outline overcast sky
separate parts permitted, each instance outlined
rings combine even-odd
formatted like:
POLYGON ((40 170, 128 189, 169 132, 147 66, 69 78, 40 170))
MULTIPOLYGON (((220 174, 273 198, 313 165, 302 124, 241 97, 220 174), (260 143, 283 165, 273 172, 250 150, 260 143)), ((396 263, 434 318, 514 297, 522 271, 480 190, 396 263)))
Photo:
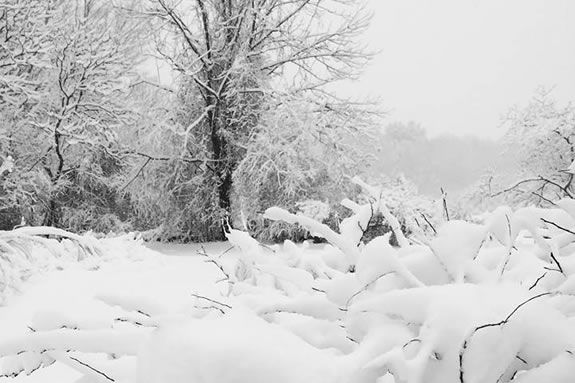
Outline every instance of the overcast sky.
POLYGON ((538 86, 555 87, 554 96, 559 101, 575 100, 575 0, 370 0, 375 14, 368 36, 371 46, 381 51, 358 85, 361 92, 381 97, 384 106, 392 111, 388 121, 418 121, 432 135, 443 133, 472 134, 484 137, 499 137, 503 132, 499 125, 501 116, 514 104, 524 105, 538 86))

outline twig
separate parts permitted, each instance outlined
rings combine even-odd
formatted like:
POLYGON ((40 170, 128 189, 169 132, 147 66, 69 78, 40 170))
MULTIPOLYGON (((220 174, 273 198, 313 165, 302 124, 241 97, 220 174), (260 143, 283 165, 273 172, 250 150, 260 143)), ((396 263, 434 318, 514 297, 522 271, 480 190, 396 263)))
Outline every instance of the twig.
MULTIPOLYGON (((63 362, 66 360, 71 360, 77 363, 102 377, 111 382, 115 382, 115 380, 103 372, 80 360, 75 357, 70 356, 67 352, 63 353, 54 349, 47 349, 39 352, 40 354, 45 353, 49 356, 54 360, 59 360, 63 362)), ((36 333, 38 331, 28 325, 28 329, 32 332, 36 333)))
POLYGON ((148 157, 141 166, 133 177, 127 182, 119 189, 120 192, 126 189, 131 183, 137 179, 139 175, 143 172, 144 168, 149 164, 152 159, 153 158, 148 157))
POLYGON ((68 356, 68 358, 80 364, 85 367, 102 376, 109 381, 114 382, 115 382, 115 380, 107 375, 103 372, 95 368, 84 362, 83 362, 76 358, 71 356, 68 356))
POLYGON ((437 234, 437 230, 435 228, 424 214, 420 212, 420 214, 426 222, 431 228, 433 231, 436 236, 437 234))
MULTIPOLYGON (((263 248, 270 251, 275 254, 276 252, 276 250, 275 250, 269 246, 265 244, 263 244, 258 242, 258 245, 263 248)), ((234 248, 233 246, 232 248, 234 248)))
POLYGON ((369 282, 365 285, 359 290, 350 296, 346 302, 346 311, 349 306, 352 300, 358 295, 365 291, 372 285, 378 281, 378 280, 387 275, 395 273, 395 271, 391 271, 379 275, 373 280, 369 282))
POLYGON ((510 312, 506 317, 506 318, 496 323, 490 323, 478 326, 466 337, 462 345, 461 349, 459 353, 459 379, 460 383, 465 383, 463 365, 465 352, 468 348, 469 342, 474 335, 480 330, 490 327, 495 327, 504 325, 509 322, 512 316, 522 307, 528 303, 534 300, 544 296, 551 295, 551 293, 545 292, 534 296, 528 299, 521 303, 510 312))
POLYGON ((143 310, 136 310, 136 312, 140 314, 149 318, 151 318, 151 315, 147 313, 142 311, 143 310))
MULTIPOLYGON (((227 248, 227 249, 217 256, 217 258, 221 258, 222 257, 228 253, 235 248, 235 246, 231 246, 227 248)), ((204 254, 198 253, 199 254, 204 256, 208 256, 205 249, 203 245, 201 245, 201 246, 203 253, 204 254)))
POLYGON ((229 309, 232 309, 232 306, 229 305, 212 299, 204 296, 192 293, 191 292, 191 296, 196 297, 196 298, 205 300, 218 305, 223 306, 229 309))
POLYGON ((193 307, 197 309, 206 310, 216 310, 220 312, 221 314, 225 314, 225 312, 222 308, 215 305, 206 306, 194 305, 193 307))
POLYGON ((359 228, 362 232, 362 236, 361 236, 357 245, 358 246, 361 244, 366 233, 369 228, 369 225, 374 215, 373 204, 370 200, 369 205, 370 203, 370 216, 367 223, 365 228, 362 227, 358 219, 357 224, 359 228))
POLYGON ((547 272, 544 272, 541 276, 537 278, 535 282, 529 287, 529 290, 531 290, 536 287, 536 286, 547 274, 547 272))
POLYGON ((495 197, 502 194, 509 192, 517 188, 521 185, 525 183, 536 182, 544 182, 555 186, 563 192, 567 196, 574 198, 573 194, 565 187, 549 179, 543 177, 539 175, 537 178, 532 178, 521 180, 517 182, 511 186, 498 192, 490 194, 490 197, 495 197))
POLYGON ((507 266, 510 260, 512 251, 515 247, 513 246, 512 239, 512 231, 510 219, 507 213, 505 215, 507 223, 509 239, 509 248, 504 262, 501 268, 500 276, 502 277, 507 266))
POLYGON ((561 226, 554 222, 547 220, 543 218, 540 218, 544 223, 549 224, 559 229, 569 233, 575 235, 575 232, 561 226))
POLYGON ((420 343, 422 342, 421 339, 417 338, 413 338, 415 339, 412 339, 405 343, 402 347, 404 349, 409 345, 413 343, 420 343))
POLYGON ((204 261, 207 263, 211 263, 215 265, 222 273, 225 277, 219 281, 223 281, 227 280, 230 281, 230 275, 224 270, 223 266, 219 264, 216 260, 212 259, 203 249, 203 253, 198 252, 198 254, 199 254, 208 258, 204 261))
POLYGON ((557 206, 557 204, 551 200, 545 197, 541 194, 537 193, 533 191, 531 191, 531 195, 532 194, 536 196, 542 200, 549 203, 550 204, 554 206, 557 206))
POLYGON ((447 194, 442 187, 440 188, 442 195, 443 208, 446 219, 446 221, 450 221, 450 219, 447 204, 447 194))
POLYGON ((564 271, 561 265, 558 261, 556 257, 554 255, 552 251, 550 254, 550 256, 554 262, 555 262, 558 267, 559 271, 560 272, 565 275, 564 271))

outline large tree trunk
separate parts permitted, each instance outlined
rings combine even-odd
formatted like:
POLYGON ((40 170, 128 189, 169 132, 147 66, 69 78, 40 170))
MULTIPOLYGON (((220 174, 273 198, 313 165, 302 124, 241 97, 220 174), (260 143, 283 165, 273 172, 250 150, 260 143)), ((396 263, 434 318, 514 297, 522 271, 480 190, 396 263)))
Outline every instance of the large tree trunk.
MULTIPOLYGON (((214 169, 217 182, 217 205, 221 210, 225 220, 231 218, 231 201, 232 175, 234 164, 229 152, 229 144, 226 139, 222 134, 225 129, 225 118, 223 118, 221 108, 217 105, 218 101, 214 100, 215 106, 208 114, 208 118, 211 129, 211 147, 213 158, 215 161, 214 169)), ((225 236, 224 227, 222 226, 219 236, 216 240, 225 240, 225 236)), ((212 100, 208 98, 208 103, 212 100)))
POLYGON ((231 214, 231 197, 232 179, 232 175, 230 170, 224 169, 222 174, 219 176, 220 180, 220 184, 218 185, 219 207, 225 211, 226 217, 230 218, 231 214))
POLYGON ((225 211, 225 214, 229 217, 231 213, 231 198, 232 176, 232 169, 233 167, 227 155, 226 144, 226 140, 220 136, 221 135, 217 132, 212 135, 212 141, 214 154, 214 158, 216 161, 215 169, 218 183, 217 187, 218 193, 218 206, 225 211))

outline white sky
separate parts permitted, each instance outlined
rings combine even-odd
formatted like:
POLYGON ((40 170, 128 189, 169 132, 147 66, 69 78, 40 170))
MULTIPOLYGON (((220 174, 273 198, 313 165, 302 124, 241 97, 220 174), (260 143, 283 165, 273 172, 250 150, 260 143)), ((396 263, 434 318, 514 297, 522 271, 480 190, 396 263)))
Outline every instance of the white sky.
POLYGON ((358 85, 360 92, 380 97, 385 108, 392 110, 387 121, 418 121, 431 135, 450 133, 459 135, 472 134, 484 137, 499 137, 504 131, 499 126, 501 117, 512 105, 525 105, 538 86, 555 87, 553 94, 558 101, 575 101, 575 0, 370 0, 375 14, 368 36, 370 46, 381 51, 358 85))

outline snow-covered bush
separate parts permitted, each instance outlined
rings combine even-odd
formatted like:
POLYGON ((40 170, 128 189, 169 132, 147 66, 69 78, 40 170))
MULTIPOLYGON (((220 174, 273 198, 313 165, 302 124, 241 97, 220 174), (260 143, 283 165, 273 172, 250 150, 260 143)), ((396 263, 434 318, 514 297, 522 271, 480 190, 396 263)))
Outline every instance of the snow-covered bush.
MULTIPOLYGON (((420 194, 415 184, 401 175, 393 179, 387 179, 379 189, 379 195, 365 193, 359 196, 363 202, 375 203, 379 198, 388 207, 390 212, 397 218, 401 226, 401 229, 405 236, 416 238, 421 241, 426 239, 435 233, 436 228, 443 220, 439 201, 435 201, 420 194)), ((397 245, 396 236, 386 219, 381 213, 374 212, 363 237, 365 243, 376 237, 387 233, 391 233, 391 244, 397 245)))
MULTIPOLYGON (((563 209, 546 210, 527 208, 514 212, 503 207, 496 210, 481 225, 460 221, 447 222, 439 229, 436 237, 425 246, 410 244, 404 240, 399 249, 389 246, 389 236, 376 238, 357 250, 350 246, 349 240, 358 238, 350 232, 338 235, 301 216, 296 216, 277 209, 268 210, 268 217, 298 222, 324 235, 355 265, 353 274, 345 273, 335 276, 324 269, 322 274, 315 271, 314 304, 306 303, 312 298, 295 295, 279 302, 259 303, 255 311, 273 314, 276 321, 292 323, 276 314, 283 312, 298 313, 309 317, 310 322, 330 320, 341 323, 346 331, 340 333, 339 342, 352 339, 359 344, 348 356, 361 355, 368 361, 360 370, 376 371, 391 382, 503 382, 568 381, 575 370, 572 354, 574 346, 572 283, 575 203, 572 199, 558 202, 563 209), (363 354, 369 344, 376 344, 367 357, 363 354)), ((313 334, 299 332, 308 342, 315 342, 313 334)), ((353 222, 361 228, 361 214, 353 222)), ((329 342, 340 344, 333 336, 329 342)))
POLYGON ((19 291, 23 282, 32 276, 46 271, 63 269, 72 264, 80 263, 89 268, 96 267, 97 263, 122 252, 128 254, 134 251, 129 248, 134 241, 134 235, 128 234, 123 236, 98 240, 90 234, 79 235, 59 229, 50 227, 33 227, 25 226, 9 231, 0 231, 0 305, 14 293, 19 291))
POLYGON ((302 214, 317 221, 322 222, 329 218, 330 212, 330 208, 328 204, 324 202, 315 200, 307 200, 296 203, 298 210, 302 214))
MULTIPOLYGON (((222 297, 206 297, 191 293, 190 305, 174 312, 154 301, 120 296, 102 298, 106 303, 124 308, 124 314, 97 328, 90 328, 69 318, 39 318, 37 331, 26 336, 0 340, 0 356, 6 356, 3 371, 7 375, 30 371, 55 359, 66 362, 86 375, 82 382, 116 381, 144 383, 232 383, 244 382, 397 383, 570 382, 575 373, 575 301, 575 200, 562 199, 554 209, 523 208, 515 211, 503 206, 494 211, 478 224, 454 219, 436 228, 437 234, 420 244, 402 234, 400 222, 380 199, 361 205, 348 199, 343 202, 354 214, 341 222, 338 232, 311 218, 275 207, 265 211, 268 219, 296 223, 330 243, 312 251, 307 244, 300 246, 288 241, 281 246, 264 247, 245 232, 229 229, 228 238, 240 253, 217 256, 201 254, 221 272, 222 297), (363 244, 360 238, 373 210, 382 213, 396 235, 399 246, 390 246, 390 233, 363 244), (90 369, 74 361, 85 359, 76 352, 113 354, 115 358, 90 369), (136 366, 122 365, 123 355, 137 358, 136 366), (78 330, 66 330, 71 325, 78 330)), ((356 180, 370 196, 378 196, 382 191, 356 180)))

